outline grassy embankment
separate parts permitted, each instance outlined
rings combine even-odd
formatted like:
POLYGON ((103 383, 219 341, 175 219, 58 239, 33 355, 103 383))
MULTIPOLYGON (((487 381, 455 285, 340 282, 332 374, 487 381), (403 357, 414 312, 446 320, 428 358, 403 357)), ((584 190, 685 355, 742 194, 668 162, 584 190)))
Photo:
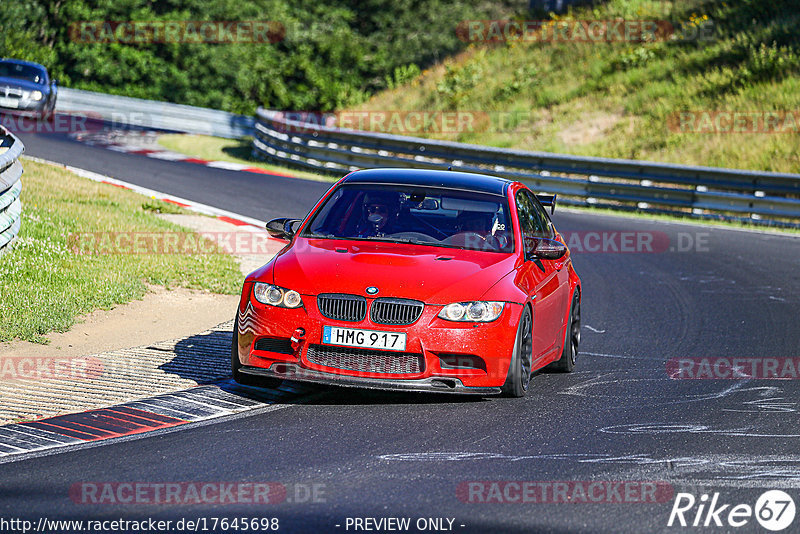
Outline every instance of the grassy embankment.
POLYGON ((182 212, 179 208, 132 192, 81 178, 60 168, 25 160, 23 183, 23 226, 13 249, 0 257, 0 343, 17 338, 46 344, 45 333, 68 330, 77 316, 101 308, 105 309, 143 297, 149 285, 192 288, 234 295, 240 290, 241 276, 233 258, 223 254, 76 254, 74 236, 97 232, 157 233, 190 231, 158 218, 154 212, 182 212))
MULTIPOLYGON (((465 52, 447 59, 397 87, 380 92, 354 109, 383 111, 460 110, 485 112, 490 119, 473 129, 446 134, 398 131, 392 133, 411 134, 478 144, 590 156, 610 157, 797 173, 800 165, 800 122, 792 130, 790 121, 780 121, 787 133, 705 133, 681 132, 670 126, 681 111, 720 110, 752 112, 799 112, 800 100, 800 38, 794 30, 800 23, 800 13, 792 0, 765 3, 760 0, 741 0, 729 3, 700 0, 663 1, 647 0, 610 0, 594 9, 582 8, 556 20, 616 19, 669 21, 676 29, 674 38, 648 43, 513 42, 472 44, 465 52), (710 37, 689 39, 693 33, 710 37)), ((249 145, 226 140, 166 139, 163 145, 180 152, 252 164, 249 145)), ((446 20, 453 33, 461 21, 446 20)))
POLYGON ((789 121, 780 121, 786 133, 682 133, 669 127, 670 120, 682 111, 722 110, 752 112, 800 110, 800 40, 795 29, 800 23, 800 12, 793 0, 742 0, 726 2, 703 0, 658 1, 650 0, 610 0, 594 9, 578 9, 565 19, 590 19, 667 20, 690 36, 698 28, 713 28, 710 40, 672 39, 649 43, 543 43, 521 42, 471 44, 468 50, 428 70, 407 84, 381 92, 357 108, 367 110, 468 110, 511 115, 513 128, 490 123, 471 131, 429 136, 470 143, 591 156, 612 157, 796 173, 800 167, 800 123, 792 129, 789 121))

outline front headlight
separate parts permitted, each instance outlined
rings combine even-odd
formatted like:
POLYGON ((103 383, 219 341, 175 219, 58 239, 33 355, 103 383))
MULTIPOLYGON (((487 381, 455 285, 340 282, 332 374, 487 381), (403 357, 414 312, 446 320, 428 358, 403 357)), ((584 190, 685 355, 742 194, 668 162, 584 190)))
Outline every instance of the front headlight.
POLYGON ((501 314, 504 308, 504 302, 486 301, 474 301, 470 302, 464 302, 452 303, 444 307, 437 316, 448 321, 471 322, 490 322, 496 320, 501 314))
POLYGON ((290 308, 297 308, 302 306, 302 299, 300 295, 297 291, 285 289, 271 284, 256 282, 254 285, 254 289, 253 293, 257 301, 267 305, 290 308))
POLYGON ((41 91, 35 90, 34 91, 30 93, 30 98, 35 101, 39 101, 43 99, 43 94, 41 91))

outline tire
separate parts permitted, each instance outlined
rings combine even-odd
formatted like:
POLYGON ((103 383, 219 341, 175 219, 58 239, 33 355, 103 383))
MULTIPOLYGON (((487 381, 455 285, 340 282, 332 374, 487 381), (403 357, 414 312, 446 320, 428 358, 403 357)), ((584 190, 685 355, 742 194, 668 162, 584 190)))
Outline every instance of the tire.
POLYGON ((562 353, 560 359, 550 364, 550 368, 555 371, 568 373, 573 371, 577 360, 580 341, 580 302, 579 291, 576 289, 572 300, 568 322, 565 331, 565 338, 562 353))
POLYGON ((532 318, 530 310, 526 305, 519 322, 511 361, 506 380, 502 388, 502 395, 506 397, 523 397, 526 395, 531 376, 532 354, 532 318))
POLYGON ((261 377, 245 374, 241 372, 241 363, 239 359, 237 337, 238 339, 238 316, 235 320, 232 334, 231 359, 231 368, 234 381, 241 385, 261 387, 275 389, 279 387, 284 380, 266 377, 261 377))

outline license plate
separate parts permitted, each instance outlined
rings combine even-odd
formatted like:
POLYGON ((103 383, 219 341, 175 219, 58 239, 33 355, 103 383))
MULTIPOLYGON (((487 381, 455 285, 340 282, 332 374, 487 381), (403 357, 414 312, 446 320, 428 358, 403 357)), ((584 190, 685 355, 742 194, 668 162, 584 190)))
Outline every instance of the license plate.
POLYGON ((407 334, 403 333, 375 331, 358 329, 324 326, 323 335, 323 344, 339 345, 344 346, 381 349, 399 351, 405 351, 407 334))
POLYGON ((4 97, 0 97, 0 107, 13 108, 18 108, 19 104, 19 100, 17 99, 8 98, 4 97))

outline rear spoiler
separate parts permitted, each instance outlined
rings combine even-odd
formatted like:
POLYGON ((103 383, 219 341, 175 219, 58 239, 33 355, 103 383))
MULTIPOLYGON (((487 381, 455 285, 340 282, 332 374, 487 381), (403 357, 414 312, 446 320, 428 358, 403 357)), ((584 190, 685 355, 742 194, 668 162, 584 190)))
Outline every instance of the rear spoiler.
POLYGON ((541 194, 537 194, 536 196, 540 203, 544 206, 550 206, 551 215, 553 214, 555 209, 557 197, 556 193, 552 195, 541 194))

